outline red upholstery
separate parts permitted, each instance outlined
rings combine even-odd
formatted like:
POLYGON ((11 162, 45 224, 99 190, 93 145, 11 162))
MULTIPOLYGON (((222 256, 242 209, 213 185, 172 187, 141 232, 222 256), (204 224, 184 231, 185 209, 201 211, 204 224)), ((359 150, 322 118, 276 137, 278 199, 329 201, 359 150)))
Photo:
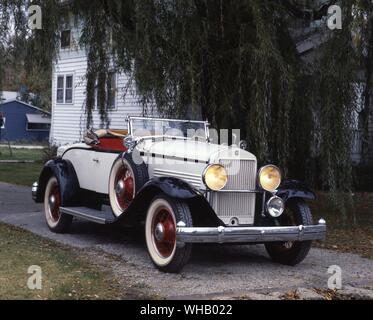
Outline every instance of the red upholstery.
POLYGON ((94 146, 93 147, 98 150, 105 151, 117 151, 121 152, 126 151, 126 149, 123 145, 123 138, 117 137, 104 137, 99 139, 100 141, 100 143, 94 146))

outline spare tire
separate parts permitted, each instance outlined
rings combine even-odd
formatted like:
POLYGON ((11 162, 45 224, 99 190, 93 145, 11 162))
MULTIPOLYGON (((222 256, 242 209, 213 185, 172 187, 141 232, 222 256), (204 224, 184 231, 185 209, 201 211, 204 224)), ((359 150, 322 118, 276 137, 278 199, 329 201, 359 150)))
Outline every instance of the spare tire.
POLYGON ((115 216, 118 217, 124 213, 138 192, 149 179, 147 167, 143 161, 139 165, 133 161, 131 154, 123 154, 114 163, 112 167, 109 179, 109 197, 112 210, 115 216))

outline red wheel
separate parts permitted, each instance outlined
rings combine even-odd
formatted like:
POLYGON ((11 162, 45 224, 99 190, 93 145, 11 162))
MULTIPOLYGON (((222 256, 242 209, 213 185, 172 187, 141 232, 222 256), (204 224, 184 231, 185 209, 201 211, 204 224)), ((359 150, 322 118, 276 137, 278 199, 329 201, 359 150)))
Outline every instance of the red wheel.
POLYGON ((131 169, 124 164, 117 172, 115 180, 115 193, 117 204, 123 212, 125 210, 133 199, 135 195, 134 193, 135 189, 135 183, 133 173, 131 169))
POLYGON ((171 256, 175 248, 176 244, 176 225, 174 216, 172 212, 166 207, 158 207, 152 222, 152 240, 157 251, 160 256, 167 258, 171 256))
POLYGON ((60 214, 60 209, 62 202, 60 189, 58 181, 56 177, 52 176, 48 182, 46 186, 44 198, 44 205, 46 221, 48 226, 52 231, 60 233, 67 231, 70 225, 72 220, 72 216, 60 214))
POLYGON ((109 198, 111 207, 114 215, 118 217, 125 212, 140 189, 148 180, 148 173, 146 165, 144 163, 136 164, 133 161, 131 155, 125 154, 115 161, 112 167, 109 180, 109 198))
POLYGON ((148 210, 146 219, 145 230, 145 236, 149 254, 154 264, 161 270, 167 272, 176 272, 180 271, 190 258, 192 246, 191 244, 184 244, 178 247, 176 239, 176 226, 178 222, 184 222, 186 226, 193 226, 191 214, 188 206, 185 202, 170 198, 163 194, 154 198, 148 210))

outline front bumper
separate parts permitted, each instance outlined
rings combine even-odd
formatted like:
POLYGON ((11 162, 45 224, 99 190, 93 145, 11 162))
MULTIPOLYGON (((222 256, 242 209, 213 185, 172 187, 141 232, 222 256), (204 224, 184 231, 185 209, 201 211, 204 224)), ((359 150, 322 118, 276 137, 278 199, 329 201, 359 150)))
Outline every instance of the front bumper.
POLYGON ((319 240, 325 239, 326 233, 326 220, 320 219, 317 225, 311 225, 263 227, 222 227, 186 227, 180 222, 177 227, 177 241, 180 243, 256 243, 273 242, 296 241, 319 240))

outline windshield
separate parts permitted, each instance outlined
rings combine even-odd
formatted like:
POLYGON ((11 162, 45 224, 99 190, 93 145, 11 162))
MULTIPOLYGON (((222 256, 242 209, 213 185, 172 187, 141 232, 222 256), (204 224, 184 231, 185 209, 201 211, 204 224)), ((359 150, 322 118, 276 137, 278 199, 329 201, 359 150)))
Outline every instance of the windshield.
POLYGON ((203 139, 205 142, 208 138, 207 134, 208 130, 208 123, 203 121, 175 120, 168 119, 148 118, 134 118, 130 117, 129 120, 129 131, 133 137, 163 136, 170 137, 178 137, 188 139, 203 139))

